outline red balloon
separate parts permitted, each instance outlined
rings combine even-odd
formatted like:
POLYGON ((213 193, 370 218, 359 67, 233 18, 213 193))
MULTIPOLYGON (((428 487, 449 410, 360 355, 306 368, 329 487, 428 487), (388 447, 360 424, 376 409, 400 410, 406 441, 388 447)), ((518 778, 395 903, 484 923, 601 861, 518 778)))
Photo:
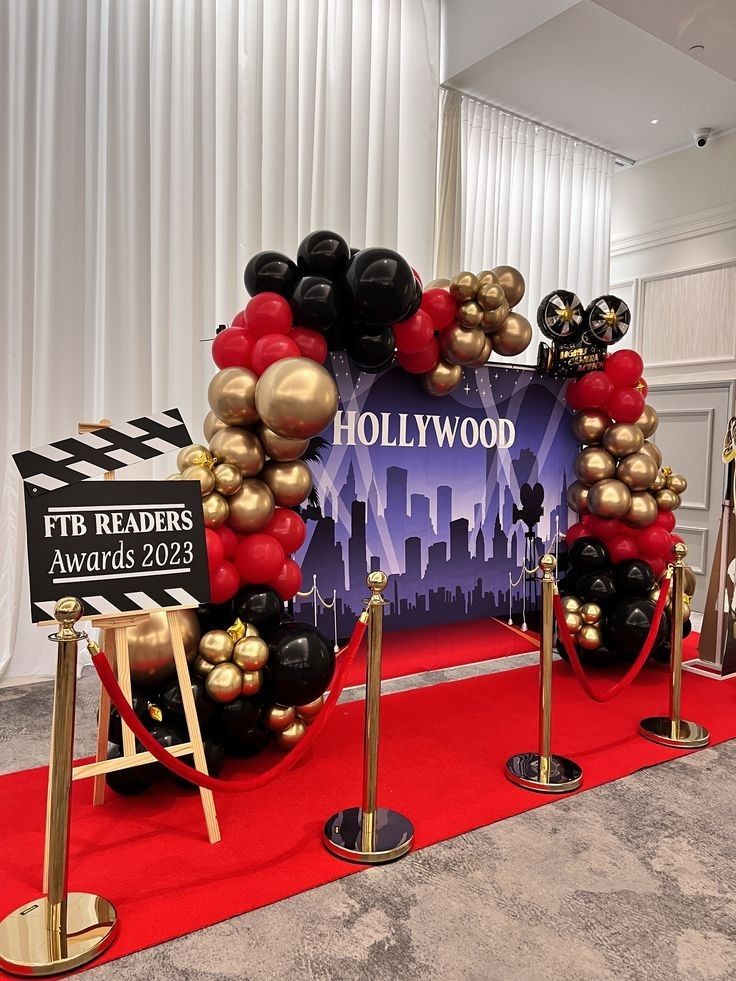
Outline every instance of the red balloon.
POLYGON ((250 299, 245 309, 246 324, 256 338, 270 334, 288 334, 292 326, 292 315, 290 306, 287 300, 278 294, 269 292, 263 292, 250 299))
POLYGON ((652 525, 662 528, 668 532, 672 532, 676 524, 676 519, 674 513, 671 511, 658 510, 657 515, 652 525))
POLYGON ((678 543, 684 544, 684 539, 678 534, 671 534, 671 541, 673 546, 678 543))
POLYGON ((294 597, 300 588, 302 581, 302 574, 299 566, 292 558, 287 558, 277 576, 272 579, 269 584, 279 595, 284 601, 288 601, 294 597))
POLYGON ((618 423, 633 423, 637 421, 643 412, 645 404, 644 396, 633 388, 615 388, 605 406, 607 413, 618 423))
POLYGON ((657 558, 670 558, 672 553, 672 542, 669 533, 654 523, 640 531, 638 536, 639 548, 643 557, 647 560, 657 558))
POLYGON ((664 573, 668 565, 668 561, 662 558, 651 558, 646 560, 648 565, 649 565, 657 579, 664 573))
POLYGON ((587 524, 592 536, 606 542, 610 541, 618 536, 625 535, 627 530, 620 520, 613 518, 604 518, 590 514, 587 524))
POLYGON ((226 602, 233 598, 240 585, 240 578, 235 565, 228 561, 223 561, 210 575, 210 603, 217 605, 226 602))
POLYGON ((454 322, 457 314, 457 306, 451 295, 446 290, 439 288, 433 288, 423 293, 420 309, 429 314, 435 329, 439 331, 446 329, 454 322))
POLYGON ((246 328, 245 308, 236 314, 231 323, 230 327, 235 327, 246 328))
POLYGON ((592 371, 584 374, 571 385, 567 392, 567 400, 571 407, 584 409, 601 408, 605 406, 613 391, 613 386, 610 380, 603 371, 592 371))
POLYGON ((621 534, 607 542, 610 560, 614 564, 618 564, 624 561, 639 558, 639 550, 635 539, 631 535, 621 534))
POLYGON ((270 365, 285 358, 293 358, 301 356, 300 348, 291 338, 279 333, 264 334, 256 340, 252 350, 251 359, 251 365, 255 373, 260 376, 270 365))
POLYGON ((431 342, 424 349, 417 353, 413 354, 404 353, 400 351, 397 354, 399 364, 407 371, 414 374, 422 374, 431 370, 438 362, 440 355, 439 346, 435 337, 432 337, 431 342))
POLYGON ((581 521, 570 526, 565 534, 565 541, 568 549, 579 538, 589 535, 589 528, 581 521))
POLYGON ((320 364, 324 364, 327 358, 328 352, 328 346, 324 337, 317 331, 301 327, 294 327, 289 336, 297 345, 302 356, 310 359, 320 364))
POLYGON ((397 351, 410 355, 418 354, 429 346, 434 337, 434 324, 429 314, 420 308, 414 315, 403 321, 393 325, 393 329, 397 351))
POLYGON ((246 368, 250 367, 250 361, 253 344, 253 336, 243 328, 231 326, 217 334, 212 343, 212 358, 219 369, 235 366, 246 368))
POLYGON ((216 532, 222 544, 224 557, 226 559, 231 559, 235 554, 239 539, 238 535, 227 525, 222 525, 216 532))
POLYGON ((270 535, 262 533, 256 533, 242 537, 238 545, 235 556, 235 561, 240 577, 241 583, 246 584, 267 583, 278 574, 285 561, 284 551, 280 543, 270 535))
POLYGON ((615 387, 631 387, 639 380, 643 371, 643 361, 638 353, 629 349, 623 349, 611 354, 606 360, 604 367, 605 372, 615 387))
POLYGON ((209 570, 211 571, 216 569, 221 565, 225 558, 225 553, 223 544, 219 536, 215 530, 210 528, 205 528, 206 550, 209 570))
POLYGON ((286 554, 294 553, 302 546, 306 538, 306 525, 303 519, 295 512, 287 508, 275 508, 273 516, 263 530, 266 534, 270 535, 279 542, 286 554))

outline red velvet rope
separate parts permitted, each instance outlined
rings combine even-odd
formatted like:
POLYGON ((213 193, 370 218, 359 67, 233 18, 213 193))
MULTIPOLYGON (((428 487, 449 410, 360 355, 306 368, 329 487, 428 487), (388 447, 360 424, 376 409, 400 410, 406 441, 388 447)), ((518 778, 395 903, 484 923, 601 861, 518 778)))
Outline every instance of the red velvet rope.
POLYGON ((600 694, 595 692, 589 682, 584 669, 579 659, 574 641, 565 620, 565 613, 559 593, 554 592, 554 612, 558 628, 558 635, 561 639, 574 673, 587 696, 596 702, 605 703, 616 697, 630 685, 639 674, 650 655, 655 642, 671 585, 669 576, 661 583, 659 596, 648 635, 639 655, 619 681, 600 694))
POLYGON ((150 734, 136 714, 120 688, 107 658, 99 648, 90 646, 91 657, 101 682, 122 719, 148 752, 174 774, 198 786, 211 790, 234 793, 249 791, 261 788, 292 768, 311 747, 332 713, 344 688, 347 674, 361 644, 367 627, 367 621, 362 618, 357 621, 349 643, 340 653, 338 665, 329 694, 321 711, 298 744, 281 760, 262 774, 231 780, 223 780, 198 771, 170 753, 150 734))

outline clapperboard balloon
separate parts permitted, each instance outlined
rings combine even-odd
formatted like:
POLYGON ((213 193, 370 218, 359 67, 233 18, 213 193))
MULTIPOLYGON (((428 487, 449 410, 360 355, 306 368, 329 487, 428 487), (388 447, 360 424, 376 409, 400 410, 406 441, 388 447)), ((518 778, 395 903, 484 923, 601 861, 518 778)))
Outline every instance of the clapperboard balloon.
POLYGON ((209 583, 199 481, 86 481, 91 477, 189 445, 192 441, 177 409, 140 419, 14 455, 26 487, 26 517, 32 617, 34 623, 52 618, 56 600, 71 594, 83 600, 86 616, 198 605, 209 601, 209 583))

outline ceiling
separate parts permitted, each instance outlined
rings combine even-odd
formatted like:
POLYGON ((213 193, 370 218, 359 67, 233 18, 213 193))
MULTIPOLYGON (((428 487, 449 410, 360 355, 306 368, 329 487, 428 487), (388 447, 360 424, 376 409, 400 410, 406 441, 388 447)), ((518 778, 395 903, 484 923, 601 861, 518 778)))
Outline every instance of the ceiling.
POLYGON ((736 128, 736 2, 730 0, 584 0, 444 0, 443 80, 447 85, 638 161, 655 157, 692 144, 693 130, 706 127, 716 133, 736 128), (695 43, 704 45, 702 53, 688 51, 695 43))

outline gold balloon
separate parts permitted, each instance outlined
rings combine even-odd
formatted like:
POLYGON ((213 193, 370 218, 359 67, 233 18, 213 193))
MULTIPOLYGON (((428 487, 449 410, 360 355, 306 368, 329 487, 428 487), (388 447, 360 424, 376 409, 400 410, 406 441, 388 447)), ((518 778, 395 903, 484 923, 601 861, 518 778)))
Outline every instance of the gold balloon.
POLYGON ((657 446, 645 439, 640 451, 649 455, 654 461, 658 469, 662 466, 662 456, 661 452, 657 446))
POLYGON ((200 444, 193 444, 179 450, 177 457, 177 469, 182 472, 189 467, 195 465, 202 465, 210 460, 210 455, 207 447, 200 444))
POLYGON ((206 440, 210 442, 216 433, 222 429, 227 428, 227 424, 221 420, 210 410, 205 418, 203 425, 203 432, 206 440))
POLYGON ((492 335, 493 350, 504 357, 513 357, 519 355, 528 347, 532 337, 532 327, 528 320, 520 314, 511 311, 506 317, 501 325, 492 335))
POLYGON ((584 514, 588 513, 587 497, 589 489, 585 484, 580 481, 575 481, 567 488, 567 501, 570 508, 578 514, 584 514))
POLYGON ((575 634, 582 628, 582 620, 581 615, 577 612, 570 611, 565 613, 565 622, 570 633, 575 634))
POLYGON ((631 495, 629 489, 621 481, 613 479, 602 479, 593 484, 589 491, 588 498, 588 506, 590 511, 598 517, 621 517, 627 513, 631 504, 631 495))
POLYGON ((238 427, 229 427, 216 433, 210 444, 210 450, 219 463, 227 463, 237 467, 242 477, 252 477, 259 473, 265 463, 265 455, 260 441, 254 432, 238 427))
POLYGON ((473 299, 476 295, 478 288, 478 278, 472 273, 467 271, 463 271, 454 276, 450 282, 449 290, 452 297, 458 302, 465 302, 473 299))
POLYGON ((587 485, 592 485, 601 480, 612 478, 616 471, 616 463, 612 456, 603 449, 593 446, 582 450, 578 455, 574 463, 574 469, 577 477, 587 485))
POLYGON ((665 511, 671 511, 676 509, 680 506, 681 500, 678 494, 666 487, 655 494, 656 502, 660 510, 665 511))
POLYGON ((258 417, 255 404, 255 390, 258 379, 252 371, 239 367, 228 367, 218 372, 212 379, 208 388, 208 399, 211 409, 219 419, 231 426, 244 426, 256 422, 258 417))
POLYGON ((580 614, 582 619, 585 624, 594 625, 599 622, 602 614, 602 609, 598 604, 590 602, 583 605, 580 610, 580 614))
POLYGON ((573 417, 571 426, 573 435, 578 442, 588 445, 599 444, 607 428, 611 425, 611 421, 607 414, 601 409, 592 409, 577 411, 573 417))
POLYGON ((481 324, 483 330, 487 333, 492 333, 498 331, 510 313, 510 308, 505 300, 498 308, 492 310, 488 310, 483 313, 481 324))
POLYGON ((489 284, 498 285, 498 279, 494 272, 490 270, 483 270, 477 274, 477 278, 479 285, 479 290, 481 286, 489 284))
POLYGON ((466 327, 476 327, 480 325, 483 317, 483 309, 474 301, 468 301, 458 309, 457 317, 460 323, 466 327))
POLYGON ((261 690, 263 679, 262 671, 258 670, 256 671, 242 671, 242 695, 248 697, 256 694, 261 690))
POLYGON ((292 461, 302 457, 309 447, 309 439, 292 439, 281 436, 275 433, 262 423, 256 431, 267 456, 272 459, 284 462, 292 461))
POLYGON ((518 304, 524 296, 525 288, 525 282, 521 273, 513 267, 506 265, 502 265, 494 268, 492 271, 496 276, 500 285, 503 289, 508 303, 512 308, 518 304))
MULTIPOLYGON (((131 679, 134 684, 144 687, 156 686, 170 679, 175 673, 175 665, 167 616, 166 612, 154 612, 136 619, 132 625, 126 628, 131 679)), ((176 613, 181 626, 187 663, 192 663, 197 656, 200 633, 199 622, 195 610, 183 610, 176 613)))
POLYGON ((177 472, 178 473, 171 474, 169 475, 164 479, 169 480, 181 480, 182 478, 182 474, 177 472))
POLYGON ((582 606, 581 601, 576 597, 568 595, 561 598, 562 608, 567 612, 579 613, 582 606))
POLYGON ((232 658, 234 663, 244 671, 251 672, 261 670, 267 662, 269 655, 269 648, 265 641, 258 637, 244 637, 236 643, 232 658))
POLYGON ((494 311, 507 302, 503 288, 496 282, 484 282, 479 287, 477 297, 478 304, 485 311, 494 311))
POLYGON ((308 703, 303 705, 297 706, 296 710, 299 717, 308 724, 318 715, 322 708, 324 703, 324 696, 320 695, 319 697, 308 703))
POLYGON ((192 670, 198 675, 202 677, 206 676, 211 671, 215 665, 198 655, 192 665, 192 670))
POLYGON ((493 352, 493 346, 491 338, 487 333, 485 337, 484 349, 481 355, 477 361, 472 364, 475 366, 483 366, 489 361, 493 352))
POLYGON ((636 423, 641 430, 644 437, 648 439, 657 429, 659 422, 659 418, 657 413, 652 406, 647 404, 636 423))
POLYGON ((242 476, 240 470, 236 465, 229 463, 220 463, 214 467, 213 472, 217 493, 227 496, 233 495, 242 485, 242 476))
POLYGON ((602 444, 609 453, 617 457, 624 457, 637 452, 643 447, 644 438, 640 429, 636 424, 617 423, 608 427, 602 438, 602 444))
POLYGON ((684 565, 684 590, 685 594, 692 597, 694 594, 697 586, 694 572, 690 566, 684 565))
POLYGON ((228 519, 230 509, 227 500, 218 493, 213 492, 203 498, 202 503, 204 518, 204 522, 206 527, 215 529, 222 526, 228 519))
POLYGON ((242 686, 242 673, 238 667, 231 662, 225 662, 217 665, 205 676, 205 687, 208 694, 213 701, 220 703, 226 703, 234 701, 241 694, 242 686))
POLYGON ((226 630, 218 629, 213 629, 204 634, 201 638, 199 644, 199 656, 213 665, 231 660, 234 648, 234 643, 232 638, 226 630))
POLYGON ((441 332, 438 337, 440 349, 445 360, 457 365, 467 365, 478 359, 484 350, 485 338, 483 331, 477 328, 467 329, 456 323, 441 332))
POLYGON ((687 479, 682 475, 677 473, 673 473, 668 477, 666 479, 666 487, 681 496, 687 488, 687 479))
POLYGON ((269 366, 263 373, 258 381, 255 398, 258 413, 267 427, 280 436, 296 439, 310 438, 320 433, 334 418, 338 405, 338 391, 333 378, 323 366, 309 358, 284 358, 269 366))
POLYGON ((658 470, 649 488, 653 493, 663 489, 666 485, 666 478, 665 474, 658 470))
POLYGON ((292 749, 304 736, 306 732, 306 727, 304 722, 296 717, 289 727, 282 731, 275 734, 274 742, 277 748, 284 751, 292 749))
POLYGON ((296 716, 296 711, 294 707, 275 705, 266 709, 264 717, 264 723, 267 729, 273 732, 281 732, 288 728, 294 723, 296 716))
POLYGON ((421 376, 421 384, 428 393, 437 396, 442 396, 452 393, 460 384, 463 377, 463 371, 462 367, 440 359, 433 369, 421 376))
POLYGON ((312 474, 307 464, 300 460, 289 462, 269 461, 265 466, 261 474, 261 479, 271 490, 276 506, 292 508, 300 504, 309 496, 313 485, 312 474))
POLYGON ((198 465, 193 465, 188 467, 182 472, 181 477, 184 480, 199 480, 202 496, 209 495, 215 488, 215 477, 212 470, 204 466, 198 465))
POLYGON ((262 530, 272 517, 275 507, 274 497, 270 489, 262 480, 255 478, 248 478, 243 480, 241 488, 229 498, 229 525, 235 531, 242 534, 248 534, 262 530))
POLYGON ((632 491, 640 491, 647 490, 651 485, 657 474, 656 465, 649 455, 637 452, 623 458, 618 465, 616 475, 618 479, 623 481, 632 491))
POLYGON ((425 290, 437 288, 442 289, 449 292, 450 280, 446 278, 438 278, 433 280, 426 285, 425 290))
POLYGON ((580 630, 576 636, 576 640, 579 646, 585 650, 596 650, 601 646, 602 642, 601 632, 597 626, 590 624, 585 624, 580 630))
POLYGON ((623 521, 628 525, 634 527, 646 527, 652 524, 656 518, 657 514, 657 504, 653 495, 646 491, 632 492, 630 507, 623 517, 623 521))

